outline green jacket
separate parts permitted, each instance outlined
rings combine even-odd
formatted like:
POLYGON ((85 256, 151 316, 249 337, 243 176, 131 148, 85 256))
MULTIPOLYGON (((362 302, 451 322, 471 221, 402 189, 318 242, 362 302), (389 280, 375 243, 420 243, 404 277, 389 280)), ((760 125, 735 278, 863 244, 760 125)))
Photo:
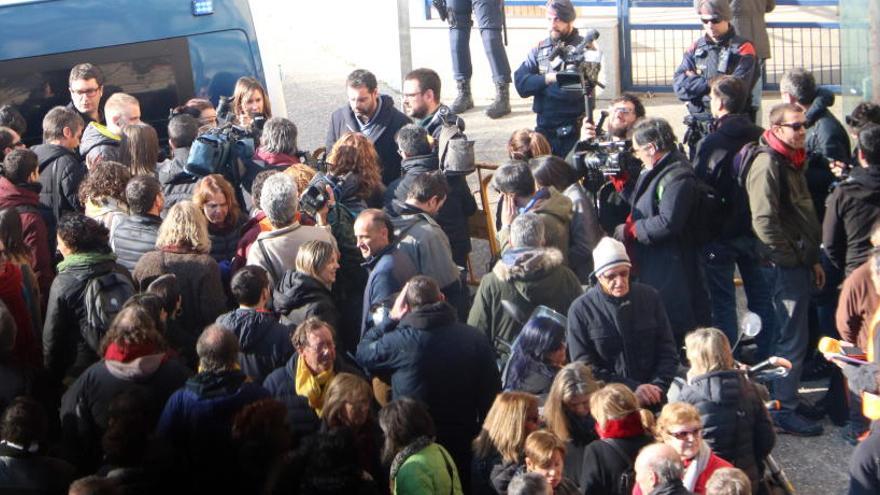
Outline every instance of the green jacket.
POLYGON ((431 444, 409 457, 402 465, 392 483, 393 495, 462 495, 463 493, 460 480, 453 460, 448 452, 440 445, 436 443, 431 444))
MULTIPOLYGON (((751 213, 753 230, 764 248, 764 253, 776 264, 783 267, 810 267, 819 262, 819 247, 821 240, 821 229, 804 174, 806 164, 798 170, 791 162, 776 151, 757 154, 750 168, 746 180, 746 185, 751 213)), ((762 136, 759 144, 768 145, 762 136)))
MULTIPOLYGON (((543 221, 545 229, 546 246, 558 249, 563 254, 563 258, 567 263, 570 243, 570 226, 573 215, 573 204, 569 198, 552 187, 548 188, 550 197, 538 201, 529 211, 540 216, 543 221)), ((503 227, 498 234, 499 245, 502 252, 510 247, 509 242, 509 227, 503 227)))
POLYGON ((576 275, 564 264, 562 255, 557 248, 519 248, 505 251, 490 273, 486 274, 482 279, 468 317, 468 324, 482 331, 489 338, 496 350, 506 355, 522 326, 503 310, 501 301, 506 300, 514 304, 526 314, 530 314, 537 305, 545 305, 565 315, 572 302, 582 294, 582 288, 576 275))

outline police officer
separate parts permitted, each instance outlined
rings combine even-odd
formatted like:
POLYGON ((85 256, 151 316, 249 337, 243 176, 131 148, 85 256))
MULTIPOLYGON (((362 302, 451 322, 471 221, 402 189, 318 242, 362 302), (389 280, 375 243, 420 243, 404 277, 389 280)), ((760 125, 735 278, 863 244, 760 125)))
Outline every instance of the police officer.
POLYGON ((433 0, 442 18, 448 17, 450 27, 450 44, 454 76, 459 94, 450 106, 453 113, 462 113, 474 107, 470 86, 470 80, 473 71, 469 47, 470 33, 473 23, 471 14, 476 14, 485 51, 490 64, 496 89, 495 101, 484 111, 489 118, 496 119, 511 112, 509 100, 509 85, 511 81, 511 70, 503 44, 501 32, 504 20, 503 11, 503 0, 433 0))
POLYGON ((565 157, 579 139, 581 122, 585 113, 585 103, 582 93, 563 90, 557 82, 557 72, 562 69, 562 61, 557 46, 560 42, 566 46, 577 46, 584 40, 573 25, 576 15, 575 10, 570 0, 549 0, 546 5, 550 36, 541 42, 530 51, 527 58, 514 74, 514 82, 517 91, 522 98, 534 97, 532 109, 537 115, 536 130, 546 137, 550 143, 554 155, 565 157))
POLYGON ((691 159, 695 151, 696 144, 708 131, 712 119, 709 100, 710 88, 709 83, 716 75, 732 75, 746 82, 750 92, 755 82, 756 52, 752 43, 737 34, 730 23, 731 9, 728 0, 699 0, 696 4, 697 12, 704 27, 705 34, 694 42, 684 55, 683 61, 675 72, 673 86, 675 93, 681 101, 687 102, 688 115, 685 119, 688 129, 684 141, 688 144, 691 159))

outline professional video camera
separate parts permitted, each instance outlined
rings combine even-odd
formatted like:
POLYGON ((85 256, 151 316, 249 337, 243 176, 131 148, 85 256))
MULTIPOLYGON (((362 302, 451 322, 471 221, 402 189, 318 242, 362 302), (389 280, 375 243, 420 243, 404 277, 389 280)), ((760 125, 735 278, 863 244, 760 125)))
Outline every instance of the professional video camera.
POLYGON ((609 178, 618 176, 625 168, 625 161, 631 156, 632 148, 632 140, 613 140, 609 138, 602 128, 605 120, 609 115, 607 111, 602 111, 596 127, 597 137, 579 142, 574 153, 572 165, 579 176, 584 178, 585 185, 589 191, 597 191, 609 178))
POLYGON ((339 196, 340 187, 352 172, 350 172, 339 177, 321 172, 317 172, 310 182, 307 188, 301 193, 300 202, 300 210, 313 219, 317 220, 317 212, 324 208, 329 200, 330 196, 326 189, 329 185, 335 196, 339 196))
POLYGON ((551 69, 556 71, 556 81, 560 88, 565 91, 581 93, 585 99, 588 121, 593 123, 593 114, 595 107, 595 87, 604 88, 604 85, 598 82, 598 77, 601 67, 602 53, 595 47, 594 43, 599 37, 599 32, 594 29, 587 29, 582 42, 576 45, 567 45, 562 41, 557 42, 549 56, 551 69))

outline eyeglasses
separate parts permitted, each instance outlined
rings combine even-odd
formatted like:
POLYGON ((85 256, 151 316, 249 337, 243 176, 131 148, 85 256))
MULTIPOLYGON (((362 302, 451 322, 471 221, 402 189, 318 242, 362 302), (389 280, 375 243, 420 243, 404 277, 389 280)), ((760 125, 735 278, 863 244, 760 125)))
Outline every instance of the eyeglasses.
POLYGON ((686 430, 675 432, 666 432, 671 436, 681 441, 687 440, 690 437, 697 438, 701 436, 702 432, 702 428, 698 428, 693 430, 686 430))
POLYGON ((711 18, 701 18, 702 23, 705 24, 711 23, 713 24, 717 24, 723 21, 722 20, 722 19, 717 17, 713 17, 711 18))
POLYGON ((792 123, 782 123, 778 124, 778 126, 791 128, 792 130, 797 131, 798 131, 806 127, 806 124, 803 122, 794 122, 792 123))
POLYGON ((84 96, 91 97, 95 96, 101 88, 99 85, 99 87, 86 89, 82 90, 75 90, 70 87, 70 93, 81 97, 84 96))

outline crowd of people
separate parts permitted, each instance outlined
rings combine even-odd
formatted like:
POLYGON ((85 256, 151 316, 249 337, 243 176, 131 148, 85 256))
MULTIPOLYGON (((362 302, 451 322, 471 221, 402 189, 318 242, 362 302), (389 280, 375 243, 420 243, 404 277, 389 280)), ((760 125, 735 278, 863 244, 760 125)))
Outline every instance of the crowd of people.
MULTIPOLYGON (((558 88, 552 49, 557 43, 580 44, 570 0, 549 0, 550 37, 536 47, 511 80, 522 97, 534 97, 538 128, 515 130, 490 184, 499 199, 495 212, 479 211, 465 171, 449 166, 439 149, 451 129, 463 134, 469 107, 470 60, 457 62, 458 98, 452 108, 442 104, 440 76, 426 67, 406 74, 401 111, 368 70, 354 70, 345 81, 348 103, 331 114, 323 160, 301 150, 293 121, 273 114, 265 90, 255 78, 238 79, 228 115, 199 98, 172 110, 163 144, 155 128, 141 121, 139 99, 120 91, 104 98, 105 77, 98 65, 79 63, 69 73, 71 104, 50 109, 42 120, 42 145, 23 146, 24 122, 11 106, 0 108, 0 490, 18 493, 257 493, 737 495, 772 493, 765 460, 774 447, 777 432, 819 436, 826 413, 853 443, 850 494, 880 491, 880 432, 868 422, 878 418, 877 313, 880 289, 880 226, 880 105, 863 102, 841 124, 828 109, 834 98, 805 69, 789 69, 779 82, 783 102, 769 109, 767 130, 754 124, 761 105, 752 95, 760 65, 769 55, 737 30, 728 0, 700 0, 695 10, 706 28, 676 71, 674 91, 688 106, 689 137, 680 144, 668 121, 650 115, 638 97, 626 93, 610 101, 607 130, 583 120, 583 102, 558 88), (199 136, 232 125, 255 146, 214 171, 198 165, 199 136), (500 252, 474 290, 469 217, 493 215, 500 252), (735 269, 763 329, 751 346, 740 346, 734 282, 735 269), (790 372, 767 388, 751 381, 742 366, 773 355, 790 360, 790 372), (819 368, 831 377, 829 392, 820 403, 809 403, 798 396, 801 377, 819 368), (813 348, 821 334, 840 338, 852 357, 860 347, 868 364, 830 354, 831 368, 813 348), (623 150, 610 168, 596 141, 618 142, 623 150), (768 413, 768 397, 780 406, 768 413)), ((499 91, 489 116, 509 113, 507 58, 493 76, 499 91)), ((462 23, 463 6, 451 12, 462 23)))

